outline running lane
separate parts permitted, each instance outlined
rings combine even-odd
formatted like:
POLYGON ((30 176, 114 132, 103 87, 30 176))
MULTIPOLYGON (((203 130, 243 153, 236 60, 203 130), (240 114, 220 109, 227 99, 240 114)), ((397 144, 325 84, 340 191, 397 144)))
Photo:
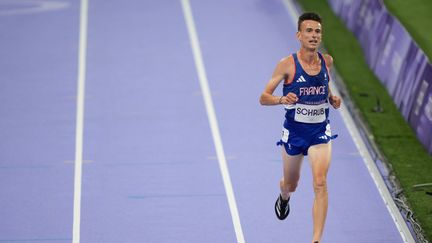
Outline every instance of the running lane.
POLYGON ((70 242, 72 237, 73 175, 74 144, 75 134, 76 73, 78 29, 78 7, 75 1, 30 1, 0 1, 0 81, 0 138, 0 242, 70 242))
POLYGON ((235 234, 220 174, 193 59, 180 1, 145 1, 135 0, 126 2, 110 0, 106 1, 90 1, 89 12, 88 41, 84 144, 84 160, 82 184, 81 243, 153 242, 235 242, 235 234))
MULTIPOLYGON (((276 142, 280 137, 284 112, 280 106, 270 107, 261 107, 258 102, 258 98, 278 61, 298 49, 298 42, 295 37, 296 27, 281 1, 277 0, 201 1, 191 1, 211 89, 214 94, 214 100, 226 153, 235 191, 246 242, 307 242, 311 239, 312 225, 311 211, 313 196, 310 168, 307 158, 303 166, 300 184, 291 201, 291 214, 287 220, 279 221, 274 214, 274 203, 279 192, 278 186, 282 171, 280 148, 275 146, 276 142)), ((333 143, 333 160, 328 177, 329 191, 329 210, 323 242, 403 242, 396 227, 368 172, 366 167, 349 134, 339 112, 332 109, 331 116, 333 131, 340 135, 333 143)), ((280 95, 282 91, 280 86, 275 94, 280 95)))
MULTIPOLYGON (((84 136, 84 160, 82 184, 81 243, 153 242, 237 242, 215 154, 180 1, 108 1, 90 1, 84 136)), ((1 96, 0 111, 4 114, 0 120, 1 142, 0 175, 0 242, 70 242, 72 237, 74 139, 75 135, 76 71, 79 8, 77 1, 20 1, 28 6, 0 5, 1 54, 1 96), (43 2, 44 9, 36 7, 43 2)), ((281 2, 274 0, 204 1, 192 0, 191 2, 230 171, 246 242, 306 242, 310 239, 312 190, 310 170, 307 160, 303 167, 301 183, 292 200, 292 212, 288 220, 282 222, 275 219, 273 207, 278 191, 278 182, 281 175, 280 148, 274 147, 281 131, 283 111, 280 107, 260 107, 258 97, 278 60, 296 50, 295 27, 281 2)), ((332 111, 332 126, 339 137, 334 143, 333 163, 329 175, 330 207, 324 242, 401 242, 395 227, 338 112, 332 111)))

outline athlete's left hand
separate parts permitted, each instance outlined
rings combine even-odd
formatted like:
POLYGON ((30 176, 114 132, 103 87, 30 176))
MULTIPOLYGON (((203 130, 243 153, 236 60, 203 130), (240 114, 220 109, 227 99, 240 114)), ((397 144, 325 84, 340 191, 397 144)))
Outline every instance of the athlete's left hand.
POLYGON ((336 109, 340 108, 341 103, 341 99, 337 96, 334 95, 330 95, 329 97, 329 101, 332 106, 336 109))

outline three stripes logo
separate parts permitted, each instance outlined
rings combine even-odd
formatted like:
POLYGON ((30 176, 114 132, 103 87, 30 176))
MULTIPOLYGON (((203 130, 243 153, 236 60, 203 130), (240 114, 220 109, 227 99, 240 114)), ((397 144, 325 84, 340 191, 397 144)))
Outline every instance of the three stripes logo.
POLYGON ((305 78, 301 75, 296 81, 297 82, 306 82, 305 78))

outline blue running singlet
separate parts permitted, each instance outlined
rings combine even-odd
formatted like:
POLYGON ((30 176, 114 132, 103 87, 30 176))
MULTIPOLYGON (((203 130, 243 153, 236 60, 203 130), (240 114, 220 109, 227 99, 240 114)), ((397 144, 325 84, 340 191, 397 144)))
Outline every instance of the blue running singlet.
POLYGON ((280 145, 284 145, 286 152, 290 155, 296 155, 301 154, 306 155, 310 146, 323 143, 327 143, 334 138, 331 134, 330 126, 328 118, 329 114, 329 105, 328 101, 329 89, 329 76, 325 61, 321 53, 317 53, 321 62, 321 68, 319 73, 315 75, 309 75, 303 69, 299 61, 296 52, 293 55, 295 66, 295 73, 291 83, 285 83, 283 86, 283 95, 286 96, 289 92, 297 94, 298 100, 296 104, 288 105, 284 106, 286 111, 281 140, 276 144, 280 145))

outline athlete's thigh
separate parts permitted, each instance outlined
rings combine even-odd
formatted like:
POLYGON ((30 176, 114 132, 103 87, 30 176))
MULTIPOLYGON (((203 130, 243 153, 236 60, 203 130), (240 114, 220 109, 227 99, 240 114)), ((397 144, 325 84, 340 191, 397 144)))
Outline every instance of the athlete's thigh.
POLYGON ((312 171, 314 178, 318 176, 326 176, 330 165, 332 144, 329 142, 327 143, 319 144, 311 146, 308 150, 308 154, 310 163, 312 168, 312 171))
POLYGON ((294 180, 298 180, 300 173, 301 166, 304 156, 303 154, 295 155, 288 155, 284 147, 282 147, 282 154, 284 173, 284 178, 285 180, 289 180, 293 179, 294 180))

